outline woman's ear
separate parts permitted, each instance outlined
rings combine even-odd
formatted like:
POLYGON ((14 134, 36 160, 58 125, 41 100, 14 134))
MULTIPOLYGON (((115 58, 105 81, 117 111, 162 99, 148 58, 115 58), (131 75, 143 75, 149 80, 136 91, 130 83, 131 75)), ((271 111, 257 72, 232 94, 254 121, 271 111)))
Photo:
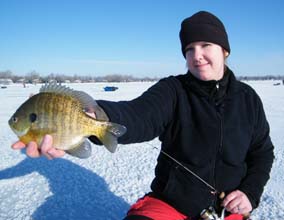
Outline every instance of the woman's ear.
POLYGON ((229 51, 228 53, 225 49, 224 52, 224 54, 226 58, 229 56, 229 51))

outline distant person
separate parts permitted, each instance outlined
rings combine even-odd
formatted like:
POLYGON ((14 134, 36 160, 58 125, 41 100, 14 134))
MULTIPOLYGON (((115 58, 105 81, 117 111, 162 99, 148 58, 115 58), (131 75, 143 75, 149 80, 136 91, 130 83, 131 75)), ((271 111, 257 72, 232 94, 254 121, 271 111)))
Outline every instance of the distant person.
MULTIPOLYGON (((127 133, 119 139, 119 143, 125 144, 149 141, 158 136, 161 142, 161 150, 155 170, 155 177, 151 185, 152 191, 136 202, 130 209, 125 220, 138 219, 163 219, 167 220, 182 219, 199 219, 202 211, 212 207, 220 213, 224 206, 226 210, 226 219, 243 219, 243 215, 250 212, 258 206, 265 185, 268 180, 274 157, 272 144, 269 133, 269 127, 260 98, 251 87, 237 80, 232 71, 226 64, 226 60, 231 52, 227 34, 223 23, 214 15, 208 12, 201 11, 184 20, 181 24, 180 37, 182 53, 186 60, 188 70, 186 74, 164 78, 150 88, 138 98, 128 101, 113 102, 101 100, 97 102, 111 121, 127 126, 127 133), (191 170, 206 183, 201 182, 196 176, 190 174, 186 169, 191 170), (225 192, 225 199, 220 198, 220 192, 225 192)), ((37 157, 43 155, 52 158, 63 156, 65 152, 54 149, 51 135, 46 135, 40 147, 40 151, 35 143, 31 142, 26 146, 20 141, 11 146, 15 149, 27 147, 27 154, 31 157, 37 157)), ((89 138, 95 142, 93 137, 89 138)))

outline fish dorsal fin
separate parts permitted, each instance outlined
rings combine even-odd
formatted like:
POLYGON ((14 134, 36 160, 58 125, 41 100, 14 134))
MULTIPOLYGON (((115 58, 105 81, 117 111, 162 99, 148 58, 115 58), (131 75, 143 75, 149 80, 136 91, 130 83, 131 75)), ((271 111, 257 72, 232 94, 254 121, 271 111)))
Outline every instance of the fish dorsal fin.
POLYGON ((66 86, 61 85, 54 83, 50 83, 41 87, 40 92, 41 93, 51 93, 60 94, 72 97, 76 99, 81 103, 82 107, 83 110, 91 112, 95 112, 95 111, 97 104, 95 100, 88 94, 82 91, 80 91, 74 90, 66 86))
POLYGON ((61 85, 58 84, 54 82, 50 82, 52 83, 48 83, 44 85, 40 88, 40 93, 56 93, 61 94, 72 95, 74 90, 68 87, 61 85))

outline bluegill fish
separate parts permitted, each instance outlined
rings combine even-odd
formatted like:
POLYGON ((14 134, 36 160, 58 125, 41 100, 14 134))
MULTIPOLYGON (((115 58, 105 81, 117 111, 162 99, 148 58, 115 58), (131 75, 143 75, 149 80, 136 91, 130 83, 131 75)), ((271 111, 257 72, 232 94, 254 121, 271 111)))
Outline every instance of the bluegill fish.
POLYGON ((117 138, 121 136, 126 132, 126 128, 121 125, 109 122, 106 120, 98 120, 93 118, 86 114, 86 110, 93 111, 100 109, 93 98, 84 92, 71 89, 67 87, 54 84, 47 84, 41 88, 39 93, 31 97, 21 105, 8 121, 11 128, 21 141, 26 144, 34 140, 39 146, 45 134, 51 134, 53 138, 53 144, 55 148, 63 150, 72 155, 81 158, 86 158, 90 156, 91 152, 91 146, 87 139, 88 137, 93 135, 97 137, 100 142, 111 152, 115 152, 117 145, 117 138))

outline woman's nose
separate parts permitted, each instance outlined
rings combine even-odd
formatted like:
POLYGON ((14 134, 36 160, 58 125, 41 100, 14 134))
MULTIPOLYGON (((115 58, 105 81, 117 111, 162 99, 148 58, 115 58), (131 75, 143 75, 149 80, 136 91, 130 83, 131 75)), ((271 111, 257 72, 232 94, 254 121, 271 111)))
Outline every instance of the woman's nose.
POLYGON ((202 59, 203 55, 202 56, 202 52, 199 48, 195 48, 195 50, 193 52, 193 59, 196 61, 198 61, 202 59))

